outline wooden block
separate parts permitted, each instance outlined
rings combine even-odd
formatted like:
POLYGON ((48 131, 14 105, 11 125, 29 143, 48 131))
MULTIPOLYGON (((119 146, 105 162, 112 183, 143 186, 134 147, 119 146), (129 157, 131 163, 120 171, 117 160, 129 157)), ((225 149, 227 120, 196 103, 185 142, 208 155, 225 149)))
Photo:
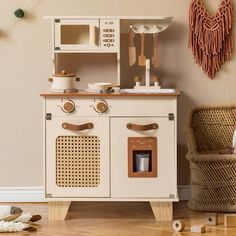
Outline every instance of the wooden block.
POLYGON ((205 225, 194 225, 192 226, 191 227, 191 232, 194 233, 204 233, 205 231, 205 225))
POLYGON ((224 217, 224 226, 229 227, 236 227, 236 214, 225 214, 224 217))
POLYGON ((213 225, 217 225, 218 223, 218 218, 217 213, 206 213, 205 216, 205 225, 211 226, 213 225))
POLYGON ((174 220, 172 224, 173 231, 174 229, 176 232, 180 232, 184 230, 185 226, 184 222, 181 220, 174 220))

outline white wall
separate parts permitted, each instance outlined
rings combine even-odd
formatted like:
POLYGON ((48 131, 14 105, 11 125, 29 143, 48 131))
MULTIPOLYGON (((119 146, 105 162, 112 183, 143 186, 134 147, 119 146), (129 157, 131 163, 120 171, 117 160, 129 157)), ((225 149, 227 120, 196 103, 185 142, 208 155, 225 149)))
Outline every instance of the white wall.
MULTIPOLYGON (((163 84, 177 86, 182 92, 178 104, 178 154, 179 183, 188 184, 188 164, 185 160, 186 144, 182 130, 185 123, 187 110, 196 105, 206 103, 216 103, 224 101, 235 101, 236 97, 235 89, 236 85, 235 75, 236 71, 235 54, 230 62, 226 63, 213 82, 208 79, 198 66, 194 64, 191 50, 187 48, 188 32, 188 16, 189 0, 148 0, 144 1, 134 0, 121 0, 117 1, 105 0, 38 0, 32 0, 25 19, 16 19, 5 27, 0 34, 0 64, 1 72, 0 79, 1 83, 0 98, 1 109, 0 124, 0 186, 43 186, 43 135, 42 112, 42 100, 39 96, 40 93, 49 90, 47 79, 52 72, 51 61, 51 29, 50 22, 42 19, 46 15, 165 15, 174 17, 174 22, 167 31, 163 32, 161 45, 162 65, 160 71, 163 84)), ((28 2, 21 0, 0 0, 0 25, 10 16, 14 10, 28 2)), ((204 0, 205 4, 209 6, 210 11, 214 11, 220 1, 204 0)))

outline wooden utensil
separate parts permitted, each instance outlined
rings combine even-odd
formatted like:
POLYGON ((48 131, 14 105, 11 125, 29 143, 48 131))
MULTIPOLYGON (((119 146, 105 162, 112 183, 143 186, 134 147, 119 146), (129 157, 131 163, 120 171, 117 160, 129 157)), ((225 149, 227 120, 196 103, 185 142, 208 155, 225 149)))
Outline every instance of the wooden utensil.
POLYGON ((136 49, 134 43, 135 33, 133 29, 131 27, 128 33, 128 42, 129 58, 129 66, 131 66, 135 64, 136 62, 136 49))
POLYGON ((138 58, 138 65, 141 66, 145 66, 146 64, 146 56, 144 54, 145 37, 145 34, 143 33, 141 33, 141 53, 138 58))
POLYGON ((153 43, 154 41, 153 48, 153 54, 152 61, 153 67, 158 68, 159 66, 159 59, 158 54, 157 43, 158 39, 157 36, 158 38, 158 33, 154 33, 153 36, 153 43))

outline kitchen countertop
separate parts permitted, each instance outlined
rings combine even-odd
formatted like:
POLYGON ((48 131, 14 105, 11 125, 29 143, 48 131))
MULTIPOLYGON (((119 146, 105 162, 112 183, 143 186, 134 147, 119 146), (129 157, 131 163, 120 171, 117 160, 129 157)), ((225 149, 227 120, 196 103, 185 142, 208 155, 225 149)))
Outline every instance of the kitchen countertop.
POLYGON ((176 91, 171 93, 123 93, 125 92, 119 93, 104 93, 78 92, 60 93, 47 92, 45 93, 40 94, 40 96, 45 97, 175 97, 180 95, 180 92, 177 88, 176 91))

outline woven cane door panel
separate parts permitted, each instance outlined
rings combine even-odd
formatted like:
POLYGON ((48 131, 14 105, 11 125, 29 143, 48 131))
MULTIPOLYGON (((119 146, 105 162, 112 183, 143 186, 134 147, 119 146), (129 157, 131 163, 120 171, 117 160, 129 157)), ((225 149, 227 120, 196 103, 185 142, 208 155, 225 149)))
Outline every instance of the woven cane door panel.
POLYGON ((60 187, 97 187, 100 183, 100 139, 96 136, 59 136, 56 140, 56 184, 60 187))

